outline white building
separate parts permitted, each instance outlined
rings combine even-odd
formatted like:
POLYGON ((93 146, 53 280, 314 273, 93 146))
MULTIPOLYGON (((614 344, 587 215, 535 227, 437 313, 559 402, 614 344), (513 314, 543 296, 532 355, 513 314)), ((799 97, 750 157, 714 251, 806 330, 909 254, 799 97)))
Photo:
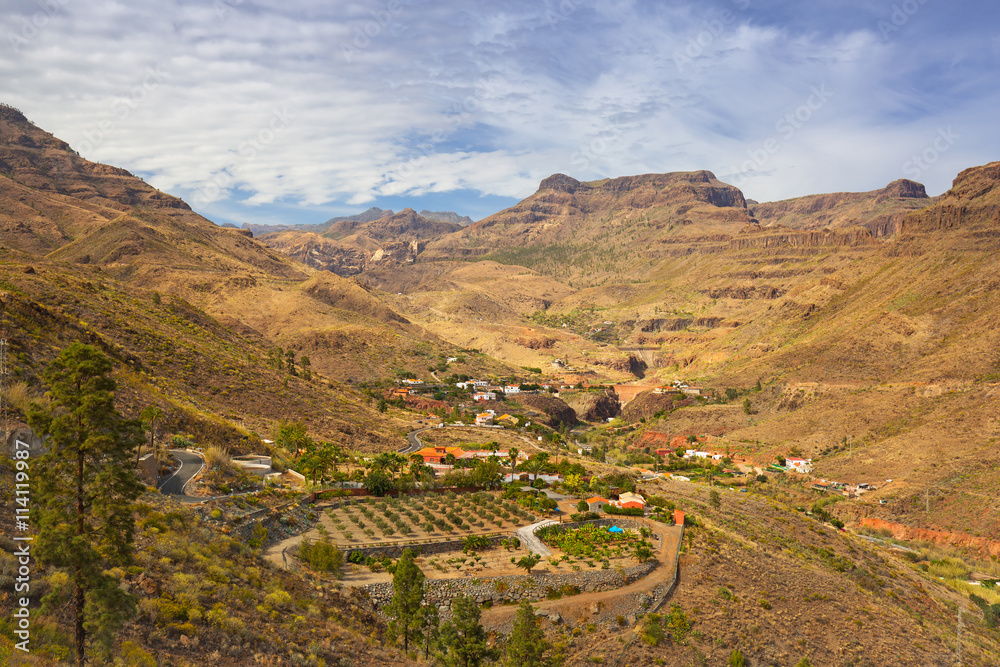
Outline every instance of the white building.
POLYGON ((786 468, 801 473, 809 473, 812 469, 811 459, 806 459, 791 457, 786 457, 785 462, 786 468))
POLYGON ((478 392, 473 395, 474 401, 495 401, 498 395, 494 392, 478 392))
POLYGON ((505 395, 515 394, 520 393, 521 390, 519 385, 506 385, 503 390, 505 395))

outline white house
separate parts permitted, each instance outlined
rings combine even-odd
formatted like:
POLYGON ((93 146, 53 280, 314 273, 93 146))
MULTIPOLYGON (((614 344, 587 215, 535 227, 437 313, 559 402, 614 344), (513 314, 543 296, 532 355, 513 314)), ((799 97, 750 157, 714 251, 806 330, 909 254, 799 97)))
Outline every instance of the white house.
POLYGON ((488 426, 493 424, 494 419, 494 415, 487 412, 477 414, 475 421, 476 426, 488 426))
POLYGON ((812 469, 811 459, 806 459, 791 457, 786 457, 785 462, 786 468, 801 473, 809 473, 812 469))
POLYGON ((520 393, 521 390, 519 385, 506 385, 503 390, 505 395, 515 394, 520 393))
POLYGON ((471 384, 476 388, 484 388, 488 386, 488 381, 484 380, 471 380, 471 384))
POLYGON ((478 392, 473 395, 474 401, 495 401, 498 395, 494 392, 478 392))

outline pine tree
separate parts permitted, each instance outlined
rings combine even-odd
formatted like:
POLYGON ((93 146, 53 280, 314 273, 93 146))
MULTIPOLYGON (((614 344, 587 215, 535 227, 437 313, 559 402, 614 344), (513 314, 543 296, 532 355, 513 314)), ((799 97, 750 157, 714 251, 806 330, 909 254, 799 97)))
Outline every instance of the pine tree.
MULTIPOLYGON (((155 434, 156 422, 160 420, 164 417, 164 413, 162 409, 154 405, 149 405, 144 408, 140 414, 140 419, 144 422, 149 424, 150 440, 150 448, 158 465, 160 458, 155 446, 155 434)), ((136 466, 138 467, 141 450, 141 448, 137 446, 137 453, 136 466)))
POLYGON ((425 660, 429 659, 431 650, 437 645, 440 635, 440 622, 438 610, 436 606, 432 604, 428 604, 421 607, 418 613, 418 620, 419 630, 418 634, 415 638, 423 647, 425 660))
POLYGON ((445 664, 451 667, 477 667, 482 664, 484 659, 492 659, 493 653, 486 645, 486 633, 480 622, 480 610, 472 596, 460 595, 452 600, 452 619, 443 625, 441 631, 441 641, 447 652, 443 657, 445 664))
POLYGON ((125 622, 135 611, 135 602, 106 570, 132 562, 134 534, 133 504, 144 488, 131 466, 131 453, 142 439, 140 422, 124 420, 114 407, 115 382, 109 375, 113 366, 109 358, 93 347, 76 342, 59 354, 43 374, 51 401, 49 407, 31 406, 28 423, 36 433, 47 435, 48 453, 42 457, 34 475, 39 510, 36 555, 41 564, 66 569, 75 588, 75 636, 77 665, 85 665, 88 634, 106 651, 125 622))
POLYGON ((424 594, 423 583, 426 576, 414 562, 414 552, 406 548, 396 566, 393 578, 393 598, 387 610, 390 620, 388 631, 390 638, 403 637, 404 651, 408 651, 409 639, 420 631, 421 621, 420 613, 424 594))
POLYGON ((541 667, 550 663, 543 657, 549 646, 534 614, 534 609, 528 601, 522 601, 516 614, 512 631, 507 644, 505 663, 511 667, 541 667))

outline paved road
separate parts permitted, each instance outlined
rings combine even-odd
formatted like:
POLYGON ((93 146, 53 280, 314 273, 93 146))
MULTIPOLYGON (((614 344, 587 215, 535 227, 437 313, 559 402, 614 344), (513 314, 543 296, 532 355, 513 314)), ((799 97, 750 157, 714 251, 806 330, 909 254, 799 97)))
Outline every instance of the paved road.
POLYGON ((521 546, 545 558, 553 553, 539 538, 532 533, 535 529, 545 526, 559 524, 555 521, 546 519, 518 529, 516 533, 521 542, 521 546))
POLYGON ((408 433, 407 435, 409 442, 408 446, 400 450, 400 454, 406 455, 414 453, 424 446, 416 435, 435 427, 425 427, 408 433))
POLYGON ((184 485, 205 466, 201 456, 182 450, 171 450, 171 454, 180 461, 181 465, 175 473, 165 480, 159 487, 162 493, 172 495, 183 502, 201 502, 205 498, 195 498, 184 495, 184 485))

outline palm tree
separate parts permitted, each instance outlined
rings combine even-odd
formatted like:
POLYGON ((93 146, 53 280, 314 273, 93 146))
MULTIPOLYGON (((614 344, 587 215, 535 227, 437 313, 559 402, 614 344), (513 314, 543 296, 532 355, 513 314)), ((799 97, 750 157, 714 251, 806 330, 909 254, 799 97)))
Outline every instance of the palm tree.
POLYGON ((530 575, 531 570, 540 562, 541 556, 530 551, 529 551, 527 555, 518 560, 515 564, 516 567, 523 569, 530 575))
POLYGON ((520 452, 516 447, 511 447, 508 451, 508 455, 510 460, 511 470, 511 482, 515 481, 514 480, 514 472, 516 464, 517 458, 520 452))
POLYGON ((532 474, 532 482, 534 482, 545 464, 545 462, 541 455, 535 455, 521 465, 522 470, 531 474, 532 474))
MULTIPOLYGON (((144 408, 140 414, 140 419, 149 424, 150 440, 150 448, 156 455, 157 464, 159 464, 159 457, 155 447, 155 423, 164 417, 164 413, 162 409, 154 405, 149 405, 144 408)), ((137 449, 136 467, 138 467, 141 450, 141 447, 137 449)))

